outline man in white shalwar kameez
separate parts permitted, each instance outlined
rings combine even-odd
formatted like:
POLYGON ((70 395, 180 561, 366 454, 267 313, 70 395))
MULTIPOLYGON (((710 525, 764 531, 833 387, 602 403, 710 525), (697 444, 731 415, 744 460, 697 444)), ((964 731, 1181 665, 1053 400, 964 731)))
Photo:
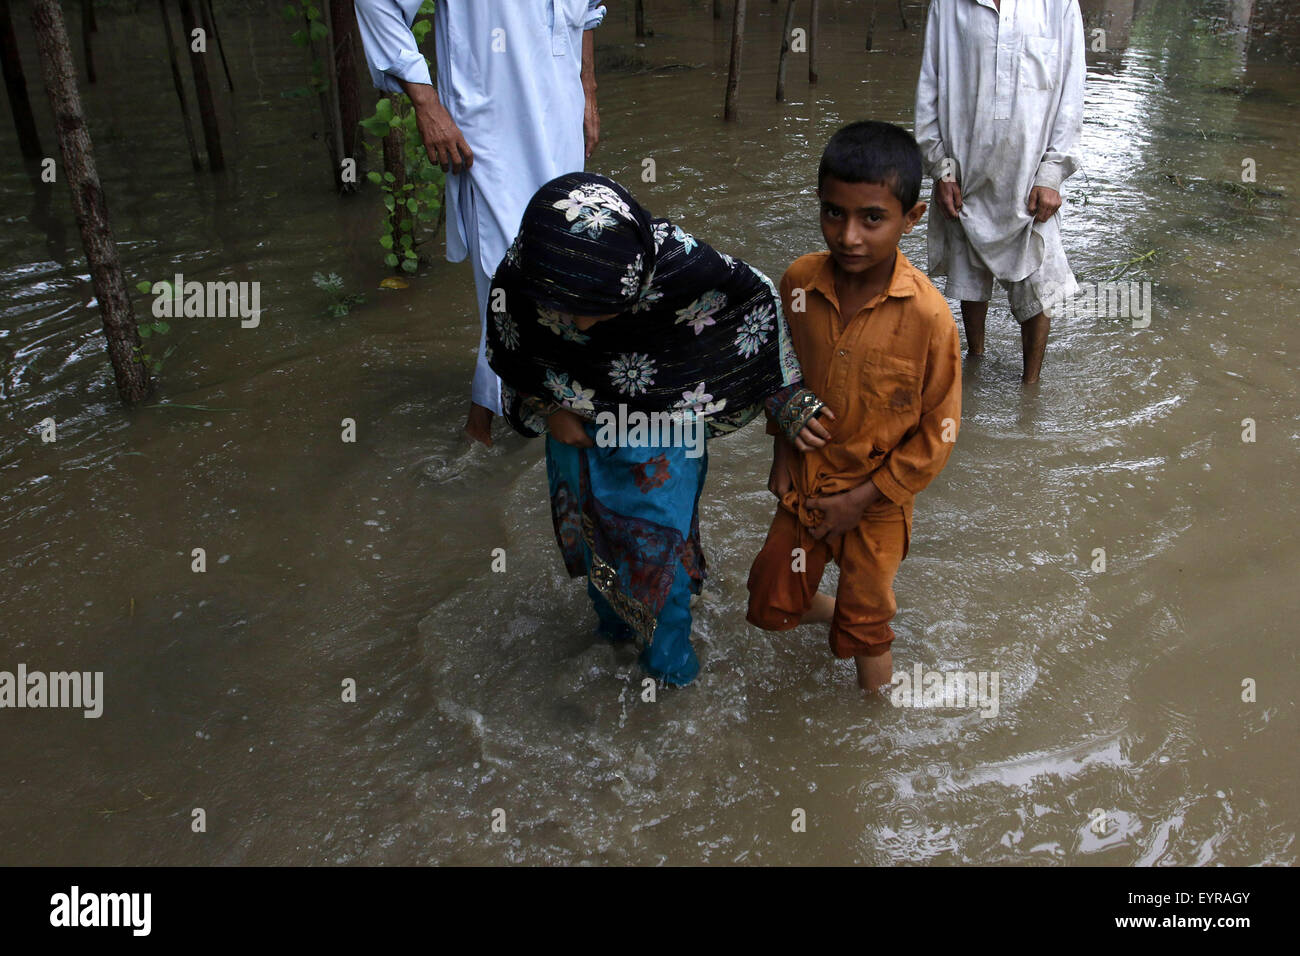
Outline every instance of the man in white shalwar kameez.
POLYGON ((935 181, 928 226, 929 275, 946 275, 946 295, 960 300, 969 356, 984 352, 985 322, 994 278, 1006 289, 1013 315, 1020 323, 1026 385, 1039 379, 1053 304, 1072 297, 1078 288, 1065 256, 1060 230, 1061 183, 1078 168, 1085 70, 1083 25, 1078 0, 931 0, 915 107, 915 133, 927 170, 935 181))
POLYGON ((540 186, 564 172, 580 171, 599 138, 591 31, 602 22, 606 10, 599 0, 438 0, 433 14, 438 86, 433 87, 428 66, 410 30, 422 0, 356 0, 357 18, 373 82, 381 91, 406 92, 414 105, 416 120, 430 158, 447 172, 447 258, 452 262, 470 259, 475 281, 481 335, 465 433, 490 446, 492 416, 500 413, 500 383, 485 359, 487 298, 492 277, 516 233, 528 201, 540 186))

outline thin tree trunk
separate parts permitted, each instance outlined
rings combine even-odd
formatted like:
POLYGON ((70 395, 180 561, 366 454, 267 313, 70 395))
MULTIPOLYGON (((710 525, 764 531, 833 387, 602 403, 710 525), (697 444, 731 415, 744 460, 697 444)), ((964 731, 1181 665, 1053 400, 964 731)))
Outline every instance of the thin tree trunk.
MULTIPOLYGON (((340 141, 340 163, 349 158, 360 167, 361 133, 359 125, 361 117, 355 48, 353 42, 352 26, 356 20, 353 0, 329 0, 330 36, 334 59, 333 80, 335 90, 340 141)), ((340 175, 338 185, 341 192, 348 193, 358 191, 358 182, 343 182, 340 175)))
POLYGON ((191 0, 179 0, 184 35, 183 39, 189 54, 210 170, 214 172, 224 169, 224 157, 221 144, 220 131, 208 76, 204 53, 195 52, 193 46, 193 33, 196 28, 196 21, 191 0))
POLYGON ((716 21, 722 19, 723 15, 723 0, 713 0, 712 11, 713 9, 713 17, 716 21))
POLYGON ((791 37, 794 21, 796 0, 788 0, 785 18, 784 29, 778 67, 778 76, 776 92, 776 100, 780 102, 785 100, 785 90, 787 59, 791 45, 791 37))
POLYGON ((905 14, 904 5, 904 0, 898 0, 898 8, 901 24, 901 30, 908 30, 908 22, 905 14))
POLYGON ((877 0, 870 0, 870 13, 865 48, 867 52, 871 52, 873 48, 874 32, 876 21, 876 11, 877 0))
POLYGON ((210 35, 215 40, 226 80, 228 91, 233 92, 233 82, 224 49, 216 22, 211 0, 202 0, 202 14, 205 27, 210 35))
POLYGON ((102 318, 109 356, 114 369, 118 394, 123 402, 132 404, 145 399, 153 387, 149 373, 138 357, 140 338, 109 222, 106 201, 97 173, 91 139, 84 118, 66 26, 58 0, 33 0, 32 15, 45 84, 54 116, 64 174, 72 193, 72 201, 102 318))
POLYGON ((400 243, 403 225, 406 217, 406 210, 402 202, 404 198, 405 172, 404 147, 404 129, 401 125, 389 129, 383 140, 384 170, 393 175, 395 180, 390 184, 395 201, 394 209, 390 214, 390 222, 394 244, 393 251, 399 255, 398 269, 400 268, 402 249, 400 243))
POLYGON ((93 58, 91 35, 95 30, 95 25, 93 7, 93 0, 81 0, 81 18, 83 53, 87 78, 87 83, 92 84, 96 82, 96 76, 93 58))
POLYGON ((820 0, 811 0, 811 6, 808 42, 809 83, 814 84, 818 83, 819 74, 817 64, 819 37, 820 0))
POLYGON ((12 22, 9 0, 0 0, 0 64, 2 68, 8 97, 13 115, 21 153, 24 158, 34 160, 42 158, 44 154, 41 148, 12 22))
POLYGON ((185 95, 183 82, 175 49, 175 43, 167 7, 168 0, 159 0, 159 7, 164 29, 173 81, 180 106, 183 122, 183 127, 188 146, 193 169, 197 171, 203 169, 198 153, 191 119, 185 95))
POLYGON ((635 0, 634 8, 635 30, 635 34, 636 38, 642 38, 646 37, 645 26, 644 4, 643 0, 635 0))
POLYGON ((724 120, 730 120, 737 118, 736 100, 739 86, 744 27, 745 25, 746 0, 734 0, 733 24, 731 42, 730 62, 724 109, 724 120))

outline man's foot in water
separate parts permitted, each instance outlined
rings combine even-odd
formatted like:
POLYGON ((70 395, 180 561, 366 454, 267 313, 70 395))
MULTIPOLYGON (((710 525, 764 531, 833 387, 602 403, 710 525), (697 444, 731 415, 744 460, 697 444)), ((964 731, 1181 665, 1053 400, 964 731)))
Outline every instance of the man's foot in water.
POLYGON ((491 433, 491 427, 494 416, 492 411, 483 406, 472 403, 464 430, 465 435, 472 441, 478 441, 490 448, 493 444, 491 433))

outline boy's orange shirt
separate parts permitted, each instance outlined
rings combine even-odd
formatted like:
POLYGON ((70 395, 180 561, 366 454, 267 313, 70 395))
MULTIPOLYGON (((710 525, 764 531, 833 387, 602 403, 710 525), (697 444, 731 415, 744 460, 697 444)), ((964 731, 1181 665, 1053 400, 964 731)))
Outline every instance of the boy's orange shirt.
POLYGON ((902 507, 910 528, 913 499, 940 472, 949 458, 961 419, 961 344, 953 316, 942 294, 899 251, 889 288, 848 319, 841 316, 834 284, 834 263, 828 251, 801 256, 785 271, 779 290, 805 383, 836 415, 834 423, 822 419, 833 437, 824 447, 798 455, 793 488, 781 502, 807 526, 813 523, 803 503, 807 497, 848 491, 870 479, 891 502, 902 507), (796 310, 795 290, 803 289, 803 310, 796 310))

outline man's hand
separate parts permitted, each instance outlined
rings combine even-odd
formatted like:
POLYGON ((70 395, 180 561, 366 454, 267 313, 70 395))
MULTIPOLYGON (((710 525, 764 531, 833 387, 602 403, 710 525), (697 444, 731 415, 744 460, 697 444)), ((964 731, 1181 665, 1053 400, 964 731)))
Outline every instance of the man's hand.
POLYGON ((792 470, 796 459, 794 447, 782 436, 774 436, 773 461, 770 473, 768 488, 779 500, 793 488, 793 477, 792 470))
POLYGON ((866 508, 884 496, 874 483, 869 480, 862 485, 848 491, 823 497, 809 497, 805 503, 807 509, 821 511, 823 516, 820 522, 814 526, 811 533, 815 539, 834 539, 856 526, 861 520, 866 508))
POLYGON ((1028 203, 1028 210, 1034 217, 1035 221, 1042 223, 1047 221, 1058 211, 1062 204, 1062 198, 1058 191, 1047 187, 1035 186, 1031 191, 1028 203))
POLYGON ((935 182, 933 194, 941 210, 947 218, 954 220, 958 219, 962 204, 961 186, 954 180, 941 179, 935 182))
POLYGON ((835 416, 828 407, 823 406, 819 413, 808 421, 795 438, 794 445, 799 451, 806 452, 822 447, 831 439, 831 434, 817 418, 824 417, 830 421, 835 421, 835 416))
POLYGON ((417 126, 431 163, 441 167, 444 172, 450 171, 459 175, 473 164, 473 154, 461 131, 439 99, 433 86, 402 81, 401 84, 413 103, 417 126))
POLYGON ((552 413, 547 420, 549 433, 555 440, 568 445, 581 448, 594 447, 595 443, 587 433, 584 427, 583 419, 571 411, 561 408, 552 413))

